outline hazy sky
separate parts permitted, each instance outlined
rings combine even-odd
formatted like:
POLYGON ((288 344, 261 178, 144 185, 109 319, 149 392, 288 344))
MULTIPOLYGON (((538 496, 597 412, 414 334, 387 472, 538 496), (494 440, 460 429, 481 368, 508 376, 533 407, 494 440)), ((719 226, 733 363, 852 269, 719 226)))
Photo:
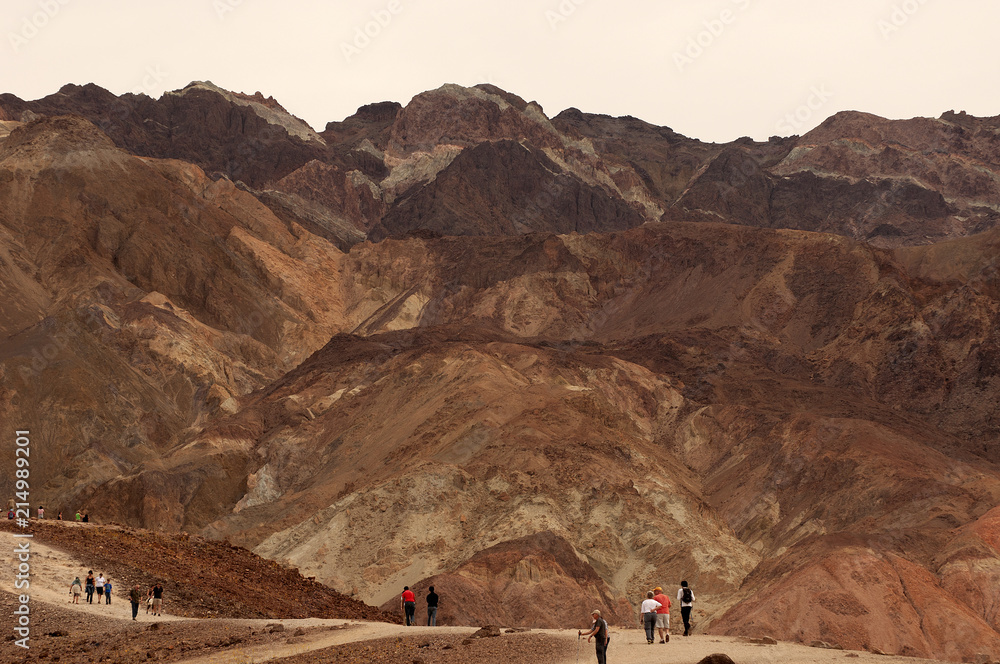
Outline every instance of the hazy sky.
POLYGON ((406 103, 413 95, 449 82, 469 85, 487 81, 542 105, 550 117, 571 105, 587 112, 634 116, 704 140, 728 141, 746 134, 757 139, 804 132, 838 110, 855 109, 890 117, 935 116, 951 108, 979 115, 1000 115, 999 1, 986 0, 502 0, 4 0, 0 52, 0 90, 31 100, 54 92, 65 83, 96 83, 116 93, 141 91, 155 97, 195 80, 209 80, 227 89, 275 96, 287 109, 321 130, 327 121, 344 119, 362 104, 388 99, 406 103))

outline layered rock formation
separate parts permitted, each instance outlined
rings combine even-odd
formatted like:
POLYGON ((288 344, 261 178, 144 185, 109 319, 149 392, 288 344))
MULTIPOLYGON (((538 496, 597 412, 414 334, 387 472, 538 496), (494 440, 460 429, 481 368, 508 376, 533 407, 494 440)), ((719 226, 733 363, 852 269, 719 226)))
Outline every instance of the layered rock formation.
MULTIPOLYGON (((805 137, 711 146, 638 121, 565 111, 549 121, 540 107, 496 88, 444 86, 407 104, 375 104, 317 134, 264 95, 241 95, 198 83, 158 100, 71 86, 37 103, 0 95, 0 235, 0 419, 32 432, 32 496, 51 511, 86 508, 98 519, 230 539, 371 603, 392 606, 403 584, 448 596, 443 621, 553 626, 574 622, 596 606, 624 623, 647 588, 687 579, 696 587, 698 628, 961 660, 1000 646, 990 589, 1000 573, 996 505, 1000 496, 997 244, 994 213, 995 121, 948 113, 939 120, 892 121, 841 113, 805 137)), ((10 490, 10 458, 0 461, 0 488, 10 490)))

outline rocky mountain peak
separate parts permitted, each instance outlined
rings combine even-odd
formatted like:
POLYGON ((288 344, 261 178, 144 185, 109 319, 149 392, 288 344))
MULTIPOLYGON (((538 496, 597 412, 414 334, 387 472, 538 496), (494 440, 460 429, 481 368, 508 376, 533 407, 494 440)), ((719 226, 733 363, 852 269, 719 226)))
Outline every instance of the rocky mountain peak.
POLYGON ((400 103, 391 101, 385 101, 364 105, 358 108, 355 114, 351 117, 356 119, 370 121, 389 121, 394 120, 399 111, 403 108, 400 103))
POLYGON ((165 93, 169 95, 182 96, 194 93, 205 92, 217 94, 229 102, 249 107, 259 116, 270 124, 284 129, 289 135, 305 141, 314 141, 320 144, 325 144, 324 139, 304 121, 290 114, 276 101, 270 97, 266 98, 259 92, 252 96, 241 93, 230 92, 214 84, 210 81, 193 81, 181 90, 165 93))
POLYGON ((117 151, 118 149, 108 136, 87 119, 77 116, 53 116, 40 118, 14 128, 0 147, 0 159, 6 159, 10 157, 26 158, 32 155, 46 154, 60 156, 73 152, 86 150, 95 151, 117 151))
POLYGON ((453 84, 447 84, 437 89, 416 95, 402 110, 393 126, 390 148, 401 157, 416 151, 429 152, 436 146, 447 145, 465 148, 487 141, 504 139, 527 140, 540 147, 562 147, 558 134, 538 108, 491 86, 469 88, 453 84))

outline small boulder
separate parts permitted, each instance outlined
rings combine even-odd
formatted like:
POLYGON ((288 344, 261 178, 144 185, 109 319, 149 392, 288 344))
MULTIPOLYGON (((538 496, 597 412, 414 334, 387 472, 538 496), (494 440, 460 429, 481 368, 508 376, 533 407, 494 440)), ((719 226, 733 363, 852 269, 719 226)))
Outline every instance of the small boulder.
POLYGON ((491 625, 483 627, 469 637, 472 638, 478 638, 497 637, 501 635, 501 630, 499 626, 491 625))
POLYGON ((727 654, 716 653, 705 657, 698 662, 698 664, 735 664, 731 658, 727 654))

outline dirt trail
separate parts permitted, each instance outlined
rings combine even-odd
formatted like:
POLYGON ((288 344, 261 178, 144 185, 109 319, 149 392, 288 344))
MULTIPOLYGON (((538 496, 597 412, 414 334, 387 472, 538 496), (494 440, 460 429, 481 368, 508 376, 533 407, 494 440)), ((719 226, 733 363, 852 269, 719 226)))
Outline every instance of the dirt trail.
MULTIPOLYGON (((76 576, 83 582, 91 566, 63 551, 55 549, 33 539, 15 538, 13 533, 0 531, 0 587, 11 592, 19 592, 14 587, 17 564, 14 547, 26 541, 30 543, 30 587, 28 591, 33 602, 41 602, 91 615, 97 613, 101 616, 114 619, 131 620, 131 605, 128 599, 128 589, 116 584, 116 579, 112 578, 112 601, 110 605, 104 603, 98 604, 96 594, 92 605, 86 602, 86 594, 82 595, 79 604, 73 604, 69 595, 70 585, 76 576)), ((158 621, 186 620, 166 613, 157 617, 158 621)), ((145 614, 142 606, 139 615, 141 619, 145 614)), ((104 570, 94 569, 95 576, 104 570)), ((169 605, 164 609, 169 611, 169 605)))
MULTIPOLYGON (((760 645, 748 643, 734 637, 695 635, 687 638, 675 637, 667 644, 648 645, 639 629, 612 631, 612 641, 608 654, 610 661, 641 662, 645 664, 694 664, 712 653, 725 653, 739 664, 773 664, 777 662, 794 662, 798 664, 829 664, 851 660, 861 664, 942 664, 938 661, 902 657, 880 656, 865 652, 852 652, 809 647, 805 645, 781 642, 776 645, 760 645)), ((179 664, 210 664, 233 661, 234 655, 241 658, 234 661, 260 663, 315 651, 334 646, 363 641, 421 634, 470 634, 476 628, 444 627, 431 628, 355 622, 345 629, 295 643, 234 650, 183 660, 179 664)), ((596 661, 593 644, 577 638, 575 630, 532 630, 564 640, 566 647, 566 658, 548 664, 571 664, 596 661)), ((290 621, 281 621, 286 627, 317 625, 348 621, 290 621)))
MULTIPOLYGON (((694 664, 712 653, 725 653, 738 664, 774 664, 779 662, 801 664, 823 664, 853 662, 860 664, 902 664, 941 663, 936 660, 927 660, 905 657, 881 656, 870 653, 815 648, 800 644, 780 642, 776 645, 759 645, 745 642, 736 637, 728 637, 696 634, 689 637, 673 636, 668 644, 647 645, 643 631, 638 629, 622 630, 612 630, 612 638, 608 651, 608 662, 641 662, 645 664, 694 664)), ((536 630, 566 639, 570 655, 564 660, 555 664, 570 664, 576 662, 576 652, 579 647, 579 662, 596 662, 594 644, 582 639, 578 644, 575 631, 568 634, 565 630, 536 630)))
POLYGON ((267 622, 282 622, 288 628, 322 625, 347 624, 345 629, 311 635, 312 638, 302 637, 294 643, 243 648, 182 660, 174 664, 209 664, 234 661, 259 663, 314 651, 343 644, 376 639, 389 638, 402 635, 411 636, 422 633, 449 634, 457 634, 466 635, 475 632, 477 628, 461 627, 407 627, 393 624, 309 619, 311 620, 284 620, 267 622))

